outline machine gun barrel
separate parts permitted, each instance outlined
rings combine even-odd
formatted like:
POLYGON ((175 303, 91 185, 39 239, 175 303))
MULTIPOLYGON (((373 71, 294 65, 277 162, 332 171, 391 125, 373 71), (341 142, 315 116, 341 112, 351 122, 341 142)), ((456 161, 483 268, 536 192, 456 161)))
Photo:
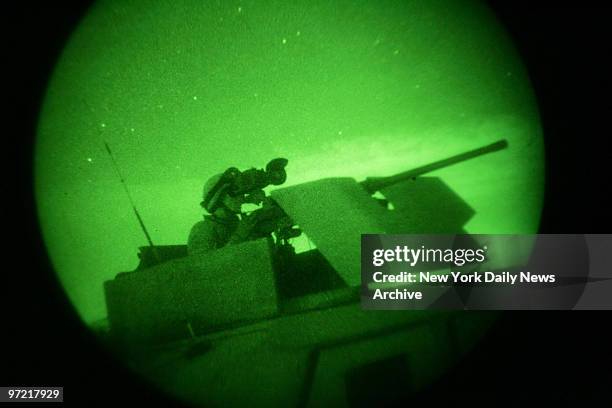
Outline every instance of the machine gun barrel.
POLYGON ((369 177, 360 183, 363 188, 369 193, 372 194, 388 186, 392 185, 401 181, 406 180, 455 164, 489 153, 505 149, 509 143, 504 139, 498 141, 488 145, 472 150, 435 162, 428 164, 400 173, 386 177, 369 177))

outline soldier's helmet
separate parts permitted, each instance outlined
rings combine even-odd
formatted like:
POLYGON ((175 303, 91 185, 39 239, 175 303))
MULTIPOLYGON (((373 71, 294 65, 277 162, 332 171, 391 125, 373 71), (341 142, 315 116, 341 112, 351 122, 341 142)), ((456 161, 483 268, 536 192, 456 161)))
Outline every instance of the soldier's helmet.
POLYGON ((223 198, 230 186, 230 183, 224 182, 222 172, 209 178, 204 185, 203 190, 203 200, 200 204, 208 213, 212 214, 221 204, 223 198))

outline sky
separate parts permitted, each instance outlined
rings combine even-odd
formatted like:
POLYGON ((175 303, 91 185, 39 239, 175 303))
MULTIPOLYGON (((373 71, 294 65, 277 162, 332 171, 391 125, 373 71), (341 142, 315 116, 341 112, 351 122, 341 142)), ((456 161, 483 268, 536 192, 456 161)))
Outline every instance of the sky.
POLYGON ((87 323, 106 317, 102 283, 137 266, 137 247, 147 244, 103 144, 108 143, 155 244, 185 244, 191 226, 203 217, 200 203, 204 181, 228 167, 263 167, 273 157, 289 158, 287 185, 334 176, 364 177, 389 175, 505 138, 511 146, 506 150, 432 173, 441 177, 478 212, 466 227, 473 233, 528 233, 537 231, 542 202, 544 163, 542 136, 536 101, 526 72, 513 43, 486 7, 475 1, 269 1, 175 1, 105 0, 96 2, 72 34, 52 74, 40 114, 36 147, 34 184, 41 230, 52 264, 78 314, 87 323))

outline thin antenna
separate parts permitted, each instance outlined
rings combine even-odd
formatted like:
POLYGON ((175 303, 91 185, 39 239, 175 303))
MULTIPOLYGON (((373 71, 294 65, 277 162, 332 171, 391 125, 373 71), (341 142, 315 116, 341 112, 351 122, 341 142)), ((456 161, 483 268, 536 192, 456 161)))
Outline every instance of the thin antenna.
POLYGON ((152 249, 154 255, 159 262, 160 259, 155 246, 137 209, 135 205, 130 192, 120 170, 120 169, 108 144, 105 140, 104 143, 105 147, 111 159, 116 173, 125 191, 133 210, 136 217, 137 218, 142 230, 144 233, 149 244, 152 249))

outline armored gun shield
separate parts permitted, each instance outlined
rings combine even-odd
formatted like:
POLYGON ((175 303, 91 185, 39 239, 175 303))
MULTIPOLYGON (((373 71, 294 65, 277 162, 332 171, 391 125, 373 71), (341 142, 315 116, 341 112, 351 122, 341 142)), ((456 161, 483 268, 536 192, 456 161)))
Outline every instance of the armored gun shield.
POLYGON ((281 189, 271 192, 273 198, 315 244, 322 254, 336 270, 348 286, 356 286, 360 285, 361 234, 464 233, 463 226, 474 215, 474 210, 437 177, 418 177, 413 179, 405 180, 383 188, 381 191, 392 205, 390 210, 387 201, 374 199, 370 195, 361 185, 352 178, 328 178, 281 189))

